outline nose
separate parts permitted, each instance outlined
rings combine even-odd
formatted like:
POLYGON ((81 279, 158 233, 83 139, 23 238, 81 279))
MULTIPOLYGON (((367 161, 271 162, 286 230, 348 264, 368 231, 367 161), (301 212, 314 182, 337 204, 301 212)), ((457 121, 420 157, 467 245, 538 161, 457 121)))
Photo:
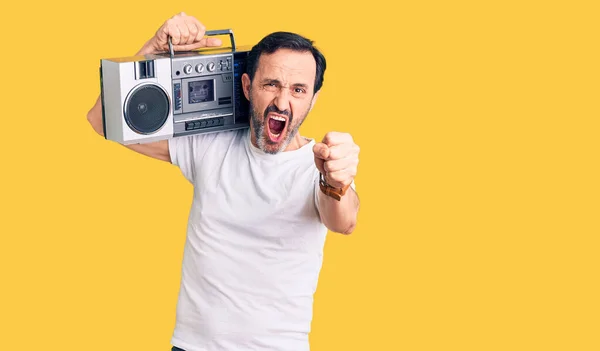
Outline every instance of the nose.
POLYGON ((290 101, 289 94, 287 89, 279 89, 279 90, 275 97, 273 102, 276 107, 281 111, 286 111, 286 110, 290 111, 290 105, 289 107, 290 101))

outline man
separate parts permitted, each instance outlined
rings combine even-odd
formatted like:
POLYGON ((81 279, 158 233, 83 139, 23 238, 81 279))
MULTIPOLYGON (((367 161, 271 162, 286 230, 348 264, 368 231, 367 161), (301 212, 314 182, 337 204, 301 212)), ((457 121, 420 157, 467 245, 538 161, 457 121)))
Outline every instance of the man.
MULTIPOLYGON (((353 183, 357 170, 359 149, 349 134, 335 132, 327 133, 321 143, 300 136, 298 129, 314 105, 321 87, 326 66, 325 58, 308 40, 296 34, 279 32, 267 36, 252 49, 248 62, 248 73, 242 77, 244 95, 250 101, 251 127, 247 129, 181 137, 155 143, 127 146, 136 152, 175 164, 194 186, 194 195, 187 231, 175 330, 172 338, 173 350, 259 350, 300 351, 309 350, 308 335, 312 318, 313 297, 322 263, 322 252, 327 231, 350 234, 356 225, 359 202, 353 183)), ((149 54, 167 50, 167 38, 171 36, 175 50, 193 50, 201 47, 222 45, 218 38, 204 38, 205 28, 197 19, 181 13, 166 21, 137 54, 149 54)), ((88 114, 88 120, 97 132, 102 134, 101 106, 98 101, 88 114)))

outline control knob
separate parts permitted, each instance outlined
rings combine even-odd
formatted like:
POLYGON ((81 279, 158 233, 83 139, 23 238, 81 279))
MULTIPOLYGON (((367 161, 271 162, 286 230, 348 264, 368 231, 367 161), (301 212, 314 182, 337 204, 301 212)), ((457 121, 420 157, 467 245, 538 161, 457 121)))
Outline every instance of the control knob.
POLYGON ((200 63, 196 65, 196 70, 199 74, 200 73, 203 71, 204 67, 202 63, 200 63))
POLYGON ((212 62, 210 62, 209 64, 208 62, 207 69, 212 72, 212 70, 213 72, 215 68, 215 64, 212 62))
POLYGON ((183 68, 184 73, 186 74, 190 74, 192 70, 192 66, 190 64, 186 64, 183 68))

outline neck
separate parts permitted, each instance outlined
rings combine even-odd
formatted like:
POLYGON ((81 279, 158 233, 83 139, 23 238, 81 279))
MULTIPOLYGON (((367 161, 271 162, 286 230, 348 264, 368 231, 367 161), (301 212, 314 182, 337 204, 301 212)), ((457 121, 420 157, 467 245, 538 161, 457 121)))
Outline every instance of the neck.
POLYGON ((292 151, 296 150, 300 148, 308 143, 308 140, 300 135, 299 131, 298 131, 293 138, 284 151, 292 151))

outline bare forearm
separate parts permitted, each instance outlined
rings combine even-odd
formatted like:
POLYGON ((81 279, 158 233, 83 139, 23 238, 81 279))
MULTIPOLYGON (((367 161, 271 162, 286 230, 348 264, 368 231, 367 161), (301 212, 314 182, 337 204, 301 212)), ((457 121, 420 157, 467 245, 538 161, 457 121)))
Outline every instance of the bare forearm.
POLYGON ((157 52, 157 50, 153 44, 152 38, 145 43, 144 44, 136 54, 137 55, 144 55, 153 54, 157 52))
POLYGON ((351 234, 354 230, 356 226, 359 207, 360 202, 357 194, 351 187, 339 201, 326 195, 322 192, 319 192, 318 199, 321 218, 326 227, 331 231, 344 234, 351 234))

